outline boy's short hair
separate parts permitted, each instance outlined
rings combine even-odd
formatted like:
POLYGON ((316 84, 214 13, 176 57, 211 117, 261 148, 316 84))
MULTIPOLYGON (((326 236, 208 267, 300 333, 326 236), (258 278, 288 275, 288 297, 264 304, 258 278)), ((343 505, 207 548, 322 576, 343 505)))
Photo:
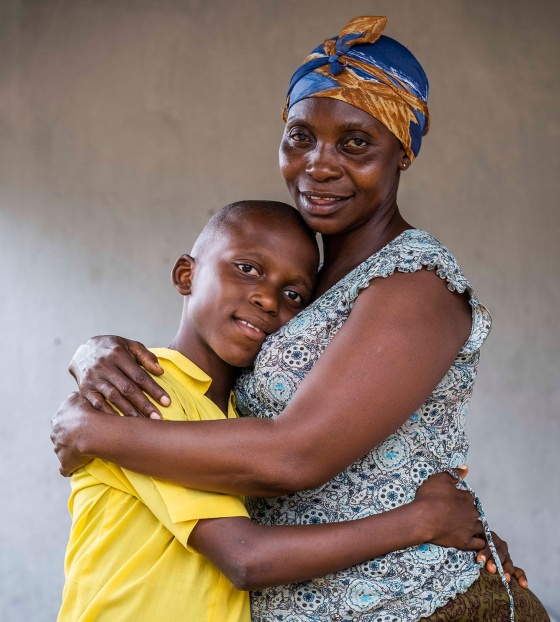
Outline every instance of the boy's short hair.
POLYGON ((205 250, 221 232, 236 226, 242 226, 244 221, 259 215, 266 215, 272 224, 276 221, 283 223, 290 221, 301 229, 317 247, 316 234, 305 222, 297 210, 288 204, 276 201, 262 200, 244 200, 229 204, 221 209, 207 222, 194 244, 191 253, 194 257, 205 250))

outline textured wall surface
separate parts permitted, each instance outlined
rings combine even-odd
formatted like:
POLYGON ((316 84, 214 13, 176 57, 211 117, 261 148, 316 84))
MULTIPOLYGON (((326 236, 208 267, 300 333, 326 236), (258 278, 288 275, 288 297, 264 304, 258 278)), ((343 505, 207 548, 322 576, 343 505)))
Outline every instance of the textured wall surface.
POLYGON ((165 345, 175 333, 181 302, 168 281, 173 258, 188 249, 207 217, 223 204, 242 198, 289 199, 277 169, 277 146, 282 130, 280 112, 289 76, 310 49, 356 14, 388 14, 387 33, 409 46, 425 66, 431 82, 432 129, 415 164, 402 177, 400 205, 407 219, 434 234, 455 252, 482 299, 494 314, 494 328, 484 351, 477 389, 469 417, 471 482, 480 493, 492 524, 509 543, 514 560, 528 571, 531 586, 552 611, 560 611, 560 539, 556 517, 560 511, 556 458, 560 444, 558 359, 560 283, 558 190, 560 165, 559 4, 543 0, 412 1, 227 0, 1 0, 0 5, 0 331, 3 422, 1 439, 0 620, 46 622, 55 619, 63 580, 63 554, 70 524, 66 507, 70 483, 59 476, 49 440, 50 416, 73 385, 65 368, 77 344, 92 334, 108 332, 135 337, 151 345, 165 345))

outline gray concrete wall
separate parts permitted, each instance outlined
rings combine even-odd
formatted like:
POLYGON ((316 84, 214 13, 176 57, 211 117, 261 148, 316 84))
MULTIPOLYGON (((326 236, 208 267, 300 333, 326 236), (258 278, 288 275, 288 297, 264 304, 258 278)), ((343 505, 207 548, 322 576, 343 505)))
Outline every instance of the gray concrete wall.
POLYGON ((494 329, 485 350, 470 418, 470 479, 484 501, 491 523, 509 542, 515 561, 527 569, 531 585, 552 610, 560 611, 559 580, 560 540, 556 517, 560 509, 556 458, 560 441, 558 361, 559 257, 559 46, 560 4, 547 1, 415 1, 247 0, 227 1, 175 0, 4 0, 0 1, 0 324, 2 411, 0 566, 0 620, 41 622, 55 619, 63 580, 63 556, 69 525, 66 503, 70 483, 59 476, 49 440, 50 416, 73 385, 65 369, 76 345, 92 334, 108 332, 132 336, 152 345, 165 345, 174 334, 181 303, 168 281, 173 258, 187 250, 208 216, 223 204, 241 198, 289 198, 277 169, 277 146, 282 130, 280 112, 289 76, 310 49, 356 14, 388 14, 388 33, 408 45, 424 65, 431 80, 432 129, 415 164, 403 177, 400 205, 411 222, 430 231, 454 250, 494 317, 494 329))

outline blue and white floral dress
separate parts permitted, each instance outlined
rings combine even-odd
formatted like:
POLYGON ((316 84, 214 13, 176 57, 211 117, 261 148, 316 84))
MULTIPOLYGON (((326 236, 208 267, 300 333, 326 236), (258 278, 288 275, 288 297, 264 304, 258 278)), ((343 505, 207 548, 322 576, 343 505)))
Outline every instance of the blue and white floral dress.
MULTIPOLYGON (((267 525, 300 524, 349 520, 389 510, 412 500, 419 485, 432 474, 465 463, 468 446, 465 418, 476 375, 480 349, 490 330, 491 320, 489 313, 479 302, 451 252, 426 232, 415 229, 404 232, 353 270, 290 322, 267 339, 252 369, 243 374, 236 387, 238 405, 242 414, 270 418, 277 416, 286 406, 301 382, 349 315, 359 294, 374 278, 390 276, 394 271, 413 272, 423 268, 436 270, 451 291, 466 292, 472 308, 472 327, 470 335, 453 364, 425 403, 391 436, 333 479, 317 489, 275 498, 254 498, 248 500, 250 514, 256 522, 267 525)), ((264 589, 252 593, 252 622, 351 622, 410 622, 429 615, 460 592, 464 592, 478 578, 480 569, 474 554, 427 544, 404 549, 313 581, 264 589)))

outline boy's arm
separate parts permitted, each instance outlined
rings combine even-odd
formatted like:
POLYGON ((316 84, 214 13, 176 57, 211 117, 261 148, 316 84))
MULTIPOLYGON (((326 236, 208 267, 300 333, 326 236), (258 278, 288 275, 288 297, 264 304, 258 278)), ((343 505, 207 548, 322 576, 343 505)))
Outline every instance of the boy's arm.
POLYGON ((244 518, 248 521, 246 508, 240 498, 232 495, 187 489, 178 485, 160 481, 125 470, 121 470, 135 492, 134 496, 140 500, 156 518, 185 548, 193 530, 199 520, 217 519, 226 521, 232 518, 244 518))
MULTIPOLYGON (((186 547, 190 535, 198 520, 235 517, 247 517, 247 511, 240 496, 194 489, 156 479, 121 468, 111 463, 100 464, 97 460, 84 467, 88 470, 97 469, 95 477, 111 486, 111 482, 105 482, 107 468, 112 474, 116 472, 121 484, 125 484, 129 493, 138 499, 173 536, 186 547)), ((188 420, 190 412, 187 392, 181 392, 182 400, 177 392, 171 377, 165 375, 157 378, 156 382, 172 396, 174 402, 165 410, 166 419, 177 421, 188 420)), ((117 410, 117 414, 123 415, 117 410)))
POLYGON ((294 583, 329 574, 390 552, 426 542, 468 550, 483 549, 482 526, 470 494, 457 490, 457 504, 452 508, 439 500, 441 487, 450 485, 450 475, 440 474, 430 478, 413 502, 388 512, 352 521, 311 525, 261 526, 244 517, 214 519, 199 521, 189 538, 189 544, 213 563, 238 589, 255 590, 274 585, 294 583), (462 521, 456 519, 460 512, 462 521), (447 520, 449 527, 443 527, 447 520))

